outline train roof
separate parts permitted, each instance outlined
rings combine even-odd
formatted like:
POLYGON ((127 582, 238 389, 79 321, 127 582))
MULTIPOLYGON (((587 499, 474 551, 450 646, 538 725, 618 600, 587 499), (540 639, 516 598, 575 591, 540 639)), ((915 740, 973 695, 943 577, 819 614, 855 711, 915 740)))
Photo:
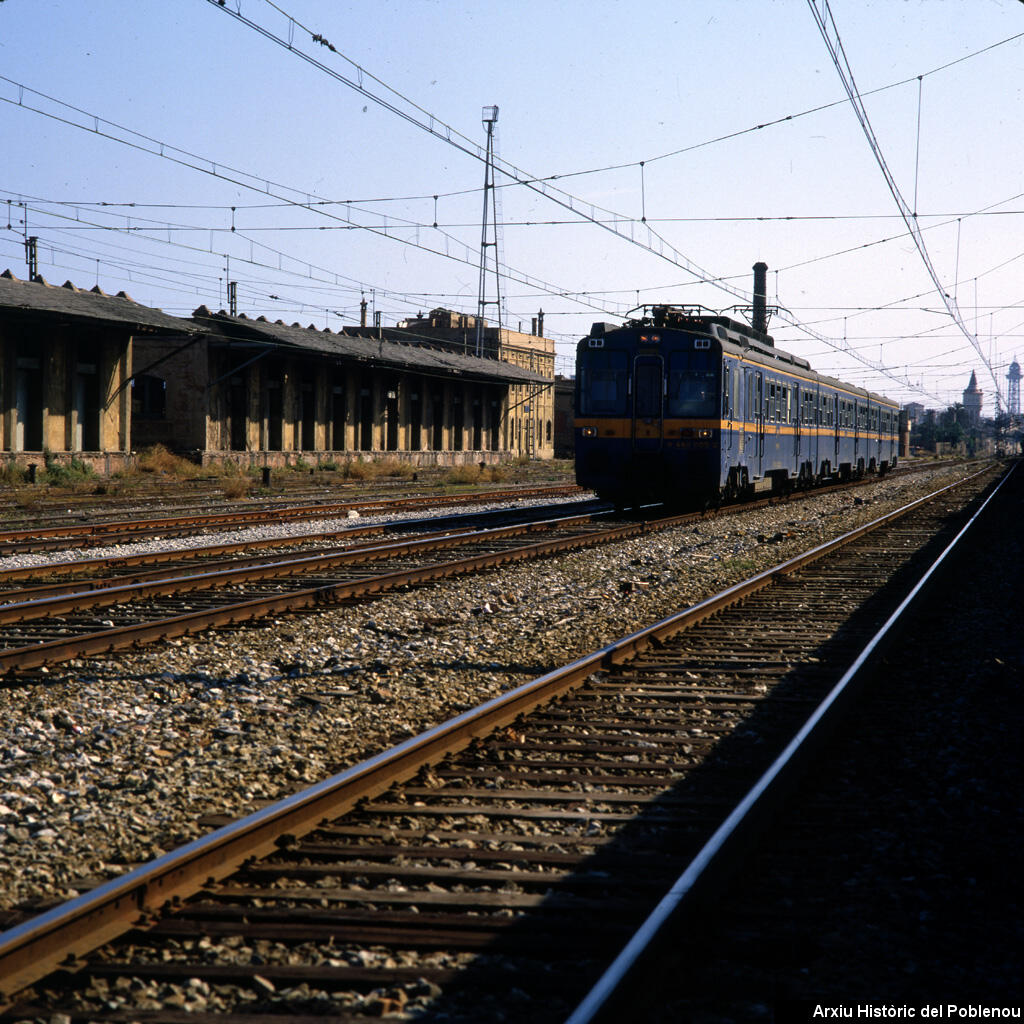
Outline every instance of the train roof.
POLYGON ((821 373, 813 369, 806 359, 775 347, 773 337, 723 315, 715 314, 700 307, 678 306, 653 306, 649 315, 645 306, 643 316, 629 320, 622 326, 599 322, 593 324, 588 338, 603 337, 618 331, 628 329, 678 329, 706 335, 718 339, 725 349, 768 365, 789 364, 824 384, 895 407, 897 403, 886 397, 821 373))

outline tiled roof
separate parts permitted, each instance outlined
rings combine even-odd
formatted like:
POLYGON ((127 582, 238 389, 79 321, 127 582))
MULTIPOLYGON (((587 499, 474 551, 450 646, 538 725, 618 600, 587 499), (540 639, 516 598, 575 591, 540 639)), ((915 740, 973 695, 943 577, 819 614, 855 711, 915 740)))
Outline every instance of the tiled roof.
POLYGON ((146 329, 183 334, 207 333, 229 339, 272 344, 307 352, 402 370, 514 384, 550 382, 540 374, 502 361, 465 355, 420 344, 407 344, 379 334, 376 328, 350 329, 341 333, 293 324, 230 315, 224 312, 213 313, 202 305, 190 321, 135 302, 123 292, 111 297, 97 287, 90 290, 77 289, 70 281, 56 287, 40 279, 30 282, 17 279, 9 270, 0 275, 0 315, 15 313, 35 315, 50 320, 114 324, 130 330, 146 329))
POLYGON ((169 315, 160 310, 138 304, 123 292, 113 296, 106 294, 97 287, 87 290, 76 288, 70 281, 61 286, 51 285, 41 278, 31 281, 21 281, 8 270, 0 274, 0 311, 15 311, 37 314, 49 318, 98 321, 130 328, 143 328, 182 333, 197 333, 197 327, 191 321, 169 315))
POLYGON ((550 383, 549 379, 537 373, 502 361, 459 354, 422 345, 410 345, 386 338, 386 327, 378 338, 376 328, 361 328, 358 333, 337 333, 311 325, 305 328, 299 324, 286 325, 281 321, 271 322, 262 317, 254 319, 242 315, 233 317, 223 311, 214 314, 204 306, 193 313, 195 322, 212 331, 236 340, 256 340, 344 359, 403 370, 495 381, 511 384, 530 383, 550 383))

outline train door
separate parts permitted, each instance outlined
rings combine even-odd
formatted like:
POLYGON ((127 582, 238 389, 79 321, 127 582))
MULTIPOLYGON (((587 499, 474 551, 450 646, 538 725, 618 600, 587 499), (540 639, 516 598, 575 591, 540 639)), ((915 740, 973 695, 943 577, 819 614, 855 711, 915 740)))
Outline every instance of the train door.
POLYGON ((637 451, 658 451, 662 445, 663 420, 664 378, 663 358, 655 355, 642 355, 635 358, 633 379, 634 389, 633 444, 637 451))
POLYGON ((791 390, 791 397, 792 405, 788 416, 794 427, 794 445, 793 449, 795 473, 800 474, 801 462, 802 418, 805 392, 797 383, 791 390))
POLYGON ((838 395, 832 395, 831 402, 833 407, 834 431, 834 449, 833 472, 837 472, 840 464, 841 420, 841 413, 844 409, 845 403, 841 404, 838 395))
POLYGON ((744 369, 746 387, 745 430, 748 442, 745 446, 746 462, 754 477, 762 476, 765 441, 765 413, 763 395, 763 372, 753 369, 744 369))
POLYGON ((735 394, 734 371, 727 360, 723 360, 721 373, 722 383, 722 404, 721 417, 723 421, 723 445, 729 459, 733 456, 733 427, 734 405, 739 403, 735 394))
POLYGON ((861 455, 861 419, 863 407, 860 402, 854 401, 853 406, 854 418, 853 422, 854 432, 854 451, 852 463, 855 472, 859 464, 861 455))

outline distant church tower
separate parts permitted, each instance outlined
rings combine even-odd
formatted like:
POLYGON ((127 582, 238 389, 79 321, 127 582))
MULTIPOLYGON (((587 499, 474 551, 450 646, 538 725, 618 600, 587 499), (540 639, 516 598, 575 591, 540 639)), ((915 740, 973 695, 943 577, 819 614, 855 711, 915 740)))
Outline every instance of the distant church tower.
POLYGON ((1019 364, 1015 358, 1011 364, 1007 375, 1008 385, 1008 412, 1011 417, 1019 418, 1021 413, 1020 404, 1020 391, 1021 369, 1019 364))
POLYGON ((963 406, 967 413, 971 426, 976 426, 980 423, 980 419, 983 399, 983 392, 978 389, 976 373, 972 371, 968 386, 963 392, 963 406))

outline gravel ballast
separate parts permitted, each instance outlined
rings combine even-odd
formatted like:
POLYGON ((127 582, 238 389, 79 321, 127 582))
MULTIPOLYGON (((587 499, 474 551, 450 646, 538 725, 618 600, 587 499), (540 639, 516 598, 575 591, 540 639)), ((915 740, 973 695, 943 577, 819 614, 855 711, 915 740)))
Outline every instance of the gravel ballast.
POLYGON ((240 816, 345 768, 407 737, 905 503, 969 471, 966 467, 884 478, 864 488, 717 518, 618 544, 382 596, 359 605, 294 616, 62 666, 0 691, 0 912, 28 903, 56 902, 210 830, 203 816, 240 816))

